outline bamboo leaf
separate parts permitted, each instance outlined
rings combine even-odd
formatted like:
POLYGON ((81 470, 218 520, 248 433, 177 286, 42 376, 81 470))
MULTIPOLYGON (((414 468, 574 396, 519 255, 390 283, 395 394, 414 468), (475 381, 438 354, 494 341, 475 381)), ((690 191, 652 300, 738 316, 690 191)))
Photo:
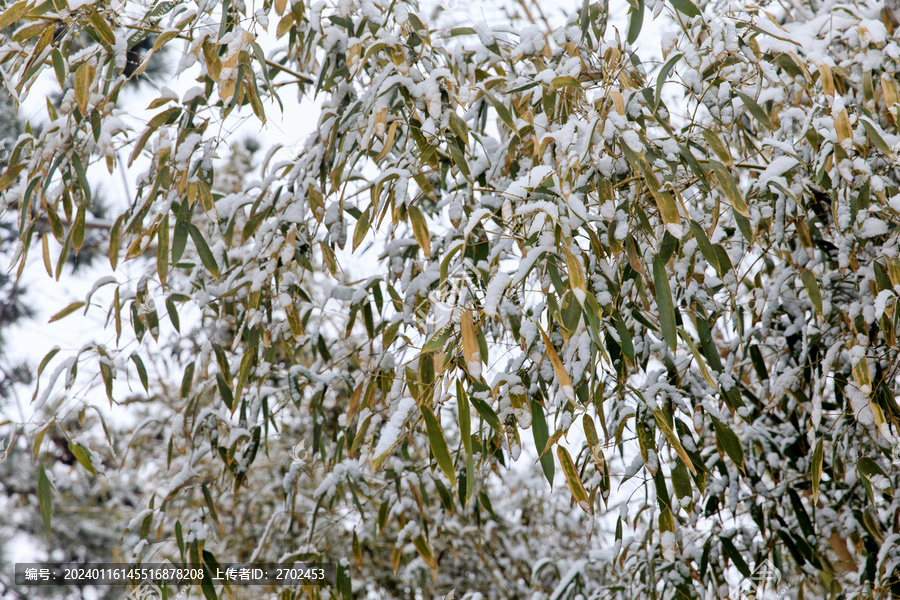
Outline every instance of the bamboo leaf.
POLYGON ((55 74, 60 87, 64 89, 66 80, 67 72, 66 64, 58 48, 54 48, 51 53, 51 58, 55 74))
POLYGON ((22 164, 10 165, 0 178, 0 192, 4 191, 7 188, 14 182, 15 182, 18 175, 27 165, 24 163, 20 163, 22 164))
POLYGON ((744 453, 739 439, 735 433, 724 423, 711 416, 716 434, 717 440, 731 460, 743 471, 744 467, 744 453))
MULTIPOLYGON (((532 420, 532 431, 535 447, 539 449, 545 448, 549 439, 549 431, 544 412, 540 404, 533 397, 530 401, 532 420)), ((539 458, 542 470, 552 489, 553 481, 555 473, 555 463, 552 454, 544 452, 539 458)))
POLYGON ((579 476, 578 475, 571 457, 566 449, 561 446, 557 446, 557 453, 562 469, 571 492, 577 504, 587 513, 591 514, 591 504, 587 493, 579 476))
POLYGON ((689 17, 699 16, 701 14, 697 6, 690 0, 672 0, 672 5, 680 12, 689 17))
POLYGON ((681 460, 692 473, 696 473, 693 463, 685 450, 678 437, 670 426, 665 414, 659 409, 652 410, 657 427, 661 430, 681 460))
POLYGON ((773 129, 773 126, 768 116, 762 108, 751 98, 742 92, 738 92, 737 94, 753 117, 769 130, 773 129))
POLYGON ((66 307, 51 317, 48 323, 51 323, 59 320, 67 316, 85 305, 85 303, 81 301, 70 303, 67 307, 66 307))
POLYGON ((427 406, 423 405, 420 410, 425 421, 427 433, 432 451, 439 466, 450 481, 452 485, 456 486, 456 476, 452 460, 450 456, 445 436, 439 422, 431 409, 427 406))
POLYGON ((86 221, 86 212, 84 204, 83 204, 78 207, 73 225, 72 242, 76 254, 79 252, 83 245, 85 235, 86 221))
POLYGON ((888 496, 893 497, 893 487, 890 479, 883 469, 871 458, 866 456, 859 459, 857 463, 857 471, 864 486, 866 492, 871 502, 875 504, 875 497, 873 491, 873 487, 888 496))
POLYGON ((423 215, 418 207, 411 204, 408 208, 408 213, 415 238, 422 249, 425 256, 430 258, 431 254, 431 241, 429 232, 423 215))
POLYGON ((460 322, 464 358, 466 369, 470 376, 477 380, 481 378, 481 356, 477 333, 471 313, 465 309, 461 309, 460 322))
POLYGON ((87 62, 82 62, 76 70, 74 77, 74 85, 76 102, 82 114, 86 116, 90 93, 90 86, 92 82, 94 73, 94 68, 87 62))
POLYGON ((0 15, 0 30, 4 29, 19 20, 28 10, 30 2, 27 0, 22 0, 13 4, 0 15))
POLYGON ((205 239, 197 226, 189 222, 187 225, 189 233, 196 247, 202 263, 206 269, 210 271, 217 280, 220 278, 220 274, 218 265, 205 239))
POLYGON ((424 561, 433 571, 437 571, 438 565, 436 559, 435 559, 428 543, 421 534, 412 540, 415 548, 424 561))
POLYGON ((483 420, 498 433, 503 434, 500 421, 497 415, 491 407, 483 400, 472 395, 469 399, 483 420))
POLYGON ((48 541, 49 542, 51 528, 52 508, 51 484, 42 464, 39 472, 38 481, 38 497, 41 516, 48 541))
POLYGON ((813 500, 813 505, 817 504, 820 486, 820 482, 822 473, 823 454, 823 438, 820 438, 817 443, 812 457, 811 466, 811 477, 813 500))
POLYGON ((820 316, 823 316, 823 302, 821 292, 819 288, 817 279, 814 273, 811 270, 807 269, 801 273, 801 279, 806 289, 812 303, 816 311, 818 312, 820 316))
POLYGON ((584 305, 587 290, 586 285, 585 276, 581 260, 566 247, 565 250, 567 262, 567 266, 569 277, 569 285, 573 293, 578 300, 580 305, 584 305))
POLYGON ((68 442, 68 447, 77 460, 87 471, 96 476, 96 472, 92 463, 89 453, 84 447, 79 444, 68 442))
POLYGON ((674 304, 665 267, 660 257, 656 255, 653 262, 654 285, 659 311, 659 317, 661 329, 665 340, 670 349, 674 352, 677 346, 677 333, 676 318, 674 304))
POLYGON ((365 237, 368 231, 371 207, 370 205, 361 215, 357 223, 353 235, 352 249, 355 251, 365 237))
POLYGON ((102 41, 111 46, 116 44, 116 40, 115 35, 109 26, 100 14, 96 10, 92 10, 89 16, 89 19, 94 26, 95 29, 102 41))
POLYGON ((687 332, 679 328, 678 331, 679 336, 686 344, 691 351, 704 378, 714 390, 717 388, 717 384, 708 369, 700 353, 687 332))
POLYGON ((518 135, 518 130, 507 108, 503 104, 503 103, 487 91, 485 89, 483 93, 485 97, 495 110, 502 121, 504 122, 514 135, 518 135))
POLYGON ((375 160, 378 164, 384 159, 392 148, 397 129, 401 121, 395 120, 390 126, 382 148, 375 160))
POLYGON ((732 206, 740 214, 745 217, 749 217, 749 209, 735 181, 727 167, 715 160, 710 160, 710 164, 715 172, 718 182, 732 206))
POLYGON ((130 358, 134 363, 138 372, 139 377, 143 387, 145 388, 145 391, 149 391, 149 382, 147 372, 144 364, 140 356, 136 353, 131 353, 130 358))

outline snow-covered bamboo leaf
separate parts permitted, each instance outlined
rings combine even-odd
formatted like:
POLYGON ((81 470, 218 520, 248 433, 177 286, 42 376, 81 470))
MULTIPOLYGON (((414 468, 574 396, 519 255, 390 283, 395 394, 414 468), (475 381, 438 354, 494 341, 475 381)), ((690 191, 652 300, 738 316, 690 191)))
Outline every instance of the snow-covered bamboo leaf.
POLYGON ((568 401, 575 402, 574 388, 571 379, 562 362, 553 344, 550 339, 539 325, 539 328, 546 350, 548 356, 560 387, 560 390, 568 401))

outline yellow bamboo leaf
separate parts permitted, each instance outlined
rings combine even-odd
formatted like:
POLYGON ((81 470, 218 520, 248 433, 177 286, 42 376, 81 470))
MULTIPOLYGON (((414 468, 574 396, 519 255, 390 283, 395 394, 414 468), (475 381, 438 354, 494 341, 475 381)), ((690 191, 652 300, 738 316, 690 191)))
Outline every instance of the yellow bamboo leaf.
POLYGON ((390 126, 388 130, 388 134, 386 139, 384 142, 383 148, 376 158, 376 162, 381 162, 387 155, 391 148, 393 144, 394 138, 400 121, 394 121, 390 126))
POLYGON ((567 450, 561 446, 557 446, 557 454, 568 485, 575 501, 585 512, 591 513, 591 505, 588 495, 576 470, 573 462, 567 450))
POLYGON ((542 328, 539 328, 549 356, 551 364, 559 382, 561 391, 570 402, 575 402, 574 388, 570 377, 566 371, 562 362, 551 341, 542 328))
POLYGON ((408 213, 415 238, 422 249, 426 257, 430 257, 431 251, 430 234, 423 215, 418 207, 411 204, 408 208, 408 213))
POLYGON ((827 64, 821 63, 823 64, 818 65, 820 75, 820 79, 824 94, 827 96, 834 96, 835 89, 834 84, 832 71, 827 64))
POLYGON ((87 108, 90 97, 90 88, 94 73, 94 68, 87 62, 83 62, 76 70, 74 77, 75 98, 82 116, 87 114, 87 108))
POLYGON ((586 295, 586 282, 581 260, 570 251, 568 247, 565 249, 569 278, 569 284, 572 291, 579 303, 583 306, 586 295))
POLYGON ((620 92, 613 90, 608 94, 612 99, 617 112, 620 115, 625 115, 625 109, 624 100, 620 92))
POLYGON ((463 309, 461 312, 461 331, 464 357, 468 373, 475 379, 480 379, 481 375, 481 358, 477 335, 472 314, 467 310, 463 309))
POLYGON ((846 109, 842 108, 834 119, 835 128, 838 136, 839 142, 843 142, 846 139, 852 139, 852 132, 851 127, 846 109))

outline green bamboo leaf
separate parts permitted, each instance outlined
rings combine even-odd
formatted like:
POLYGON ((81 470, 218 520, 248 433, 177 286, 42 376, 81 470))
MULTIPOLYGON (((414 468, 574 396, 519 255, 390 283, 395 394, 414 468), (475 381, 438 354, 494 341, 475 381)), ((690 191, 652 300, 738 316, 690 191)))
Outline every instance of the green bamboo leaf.
POLYGON ((71 442, 68 442, 68 447, 79 463, 88 471, 93 475, 97 475, 91 460, 90 455, 86 449, 79 444, 75 444, 71 442))
POLYGON ((172 253, 172 263, 177 264, 180 260, 186 247, 187 239, 189 232, 188 222, 180 220, 175 225, 173 234, 171 247, 172 253))
POLYGON ((727 146, 722 141, 717 134, 710 130, 704 129, 701 133, 707 143, 713 149, 714 153, 718 156, 719 160, 727 165, 732 166, 733 164, 733 159, 727 146))
POLYGON ((773 129, 773 126, 768 116, 759 104, 754 100, 742 92, 738 92, 737 94, 753 117, 769 130, 773 129))
POLYGON ((182 400, 187 397, 191 389, 195 366, 194 362, 191 362, 185 367, 180 390, 182 400))
POLYGON ((196 225, 188 222, 187 226, 191 237, 197 249, 198 253, 205 268, 218 280, 220 277, 219 267, 204 237, 196 225))
POLYGON ((697 6, 690 0, 672 0, 672 5, 680 12, 689 17, 699 16, 701 14, 697 6))
POLYGON ((889 147, 879 132, 877 126, 876 126, 866 118, 862 117, 860 121, 863 125, 871 142, 882 152, 887 155, 891 155, 892 153, 889 147))
POLYGON ((820 486, 823 458, 823 438, 820 438, 817 443, 812 457, 811 466, 811 476, 813 500, 813 506, 817 503, 820 486))
POLYGON ((514 135, 518 135, 518 130, 507 108, 503 104, 503 103, 486 90, 482 91, 486 98, 496 111, 501 119, 507 126, 511 130, 514 135))
POLYGON ((857 463, 857 470, 870 501, 874 504, 875 500, 873 489, 877 489, 889 497, 893 497, 893 487, 890 479, 883 469, 871 458, 867 456, 859 459, 857 463))
POLYGON ((100 14, 95 9, 89 14, 89 19, 102 41, 111 46, 116 44, 116 40, 115 35, 109 26, 100 14))
POLYGON ((470 401, 484 421, 500 434, 503 435, 499 418, 495 412, 485 401, 473 396, 471 396, 470 401))
POLYGON ((644 11, 645 5, 644 0, 637 0, 637 5, 636 7, 632 4, 629 10, 630 17, 627 37, 629 44, 634 44, 642 28, 644 17, 644 11))
POLYGON ((749 210, 742 194, 741 194, 736 182, 726 166, 714 160, 710 160, 710 164, 715 172, 717 179, 725 194, 735 211, 745 217, 749 217, 749 210))
MULTIPOLYGON (((352 241, 352 250, 355 251, 365 237, 368 231, 371 207, 370 205, 361 215, 356 224, 352 241)), ((245 235, 245 239, 250 236, 245 235)))
POLYGON ((61 88, 65 88, 66 76, 67 72, 66 65, 61 53, 58 48, 54 48, 51 53, 52 62, 56 76, 61 88))
POLYGON ((202 485, 202 492, 207 506, 209 510, 211 516, 213 520, 218 521, 218 518, 213 499, 210 491, 208 486, 205 481, 202 485))
POLYGON ((685 498, 691 499, 693 494, 691 480, 687 469, 682 461, 676 461, 671 472, 673 485, 676 496, 680 499, 685 498))
POLYGON ((434 334, 426 343, 421 352, 431 352, 441 350, 452 333, 452 330, 448 325, 434 334))
MULTIPOLYGON (((87 204, 90 205, 91 201, 91 190, 89 182, 87 178, 85 169, 78 154, 73 152, 72 157, 72 164, 75 170, 87 204)), ((79 206, 79 210, 83 209, 79 206)))
POLYGON ((801 273, 801 279, 814 306, 819 315, 823 317, 823 304, 821 292, 819 288, 817 279, 814 273, 811 270, 807 269, 801 273))
MULTIPOLYGON (((539 449, 545 448, 549 439, 549 431, 545 415, 542 406, 532 397, 530 401, 532 420, 532 433, 536 448, 539 449)), ((555 464, 552 453, 545 452, 539 458, 542 470, 552 489, 553 481, 555 473, 555 464)))
POLYGON ((571 492, 577 504, 586 512, 590 514, 591 510, 590 500, 581 480, 577 473, 575 466, 567 450, 561 446, 557 446, 557 453, 562 469, 571 492))
POLYGON ((717 388, 716 382, 709 371, 706 364, 697 348, 691 339, 689 334, 684 330, 679 328, 678 331, 679 336, 684 341, 691 351, 704 378, 714 390, 717 388))
POLYGON ((731 460, 743 471, 744 467, 744 453, 739 439, 735 433, 724 423, 711 416, 716 434, 717 440, 731 460))
POLYGON ((441 469, 448 478, 452 485, 456 486, 456 476, 452 461, 444 434, 439 422, 434 414, 428 406, 423 405, 419 408, 424 418, 430 445, 436 461, 441 469))
POLYGON ((157 232, 158 243, 157 250, 157 271, 162 285, 165 286, 169 264, 169 229, 168 220, 165 216, 159 224, 157 232))
POLYGON ((657 77, 657 83, 655 93, 654 105, 658 108, 660 101, 662 88, 669 74, 679 60, 683 57, 683 53, 677 53, 670 58, 661 69, 657 77))
POLYGON ((180 321, 179 316, 173 299, 171 296, 166 299, 166 308, 171 322, 176 331, 180 333, 180 321))
POLYGON ((233 411, 234 403, 234 398, 233 393, 228 383, 222 375, 221 373, 217 373, 216 376, 217 386, 223 401, 230 410, 233 411))
POLYGON ((38 497, 41 516, 48 541, 49 542, 51 527, 52 507, 51 484, 47 476, 43 464, 40 468, 38 479, 38 497))
POLYGON ((143 387, 145 388, 145 391, 149 391, 149 382, 147 372, 144 364, 142 360, 138 354, 135 352, 130 355, 130 358, 134 363, 138 372, 139 377, 143 387))
POLYGON ((677 344, 677 331, 675 309, 667 275, 665 270, 665 266, 659 256, 655 256, 653 262, 654 284, 655 292, 659 309, 659 316, 660 324, 664 339, 671 350, 675 351, 677 344))

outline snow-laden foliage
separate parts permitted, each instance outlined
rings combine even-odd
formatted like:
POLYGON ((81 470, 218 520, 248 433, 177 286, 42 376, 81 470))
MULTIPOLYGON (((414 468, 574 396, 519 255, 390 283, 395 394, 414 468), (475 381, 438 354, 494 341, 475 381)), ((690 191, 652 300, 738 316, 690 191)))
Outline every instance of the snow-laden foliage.
MULTIPOLYGON (((21 135, 0 182, 5 208, 19 213, 19 270, 39 238, 47 271, 58 278, 66 256, 52 257, 46 239, 80 250, 90 218, 90 165, 146 164, 134 201, 109 227, 112 300, 107 334, 75 355, 54 352, 39 366, 38 413, 45 422, 26 431, 48 471, 58 469, 41 445, 54 397, 79 393, 85 373, 98 373, 111 403, 127 377, 164 398, 156 424, 169 446, 151 474, 155 492, 127 526, 136 559, 155 550, 177 560, 319 559, 339 562, 338 586, 307 591, 323 597, 389 597, 468 590, 469 597, 570 598, 703 597, 725 594, 770 562, 782 593, 797 597, 889 597, 897 591, 896 466, 900 309, 900 206, 896 16, 876 2, 752 4, 633 3, 626 40, 606 25, 606 4, 575 4, 565 25, 552 29, 537 4, 521 3, 501 26, 442 27, 413 2, 373 0, 307 3, 162 2, 133 14, 116 3, 65 7, 65 0, 37 5, 25 0, 2 12, 0 27, 16 27, 0 49, 4 87, 22 103, 39 73, 54 74, 64 94, 39 133, 21 135), (235 152, 223 169, 220 132, 248 113, 263 121, 287 93, 314 96, 320 104, 316 130, 300 151, 235 152), (129 76, 127 50, 150 32, 158 48, 180 49, 176 72, 197 74, 198 86, 182 98, 164 88, 143 128, 132 129, 116 98, 129 76), (632 48, 651 13, 665 22, 660 65, 632 48), (571 497, 574 514, 542 499, 533 460, 571 497), (308 441, 310 462, 293 461, 285 450, 308 441), (138 280, 118 276, 125 261, 146 267, 138 280), (256 42, 265 27, 280 41, 266 50, 256 42), (179 317, 200 313, 197 327, 179 317)), ((71 451, 91 475, 131 465, 101 459, 99 447, 123 444, 107 434, 72 433, 71 451)), ((56 315, 98 309, 86 297, 56 315)))

